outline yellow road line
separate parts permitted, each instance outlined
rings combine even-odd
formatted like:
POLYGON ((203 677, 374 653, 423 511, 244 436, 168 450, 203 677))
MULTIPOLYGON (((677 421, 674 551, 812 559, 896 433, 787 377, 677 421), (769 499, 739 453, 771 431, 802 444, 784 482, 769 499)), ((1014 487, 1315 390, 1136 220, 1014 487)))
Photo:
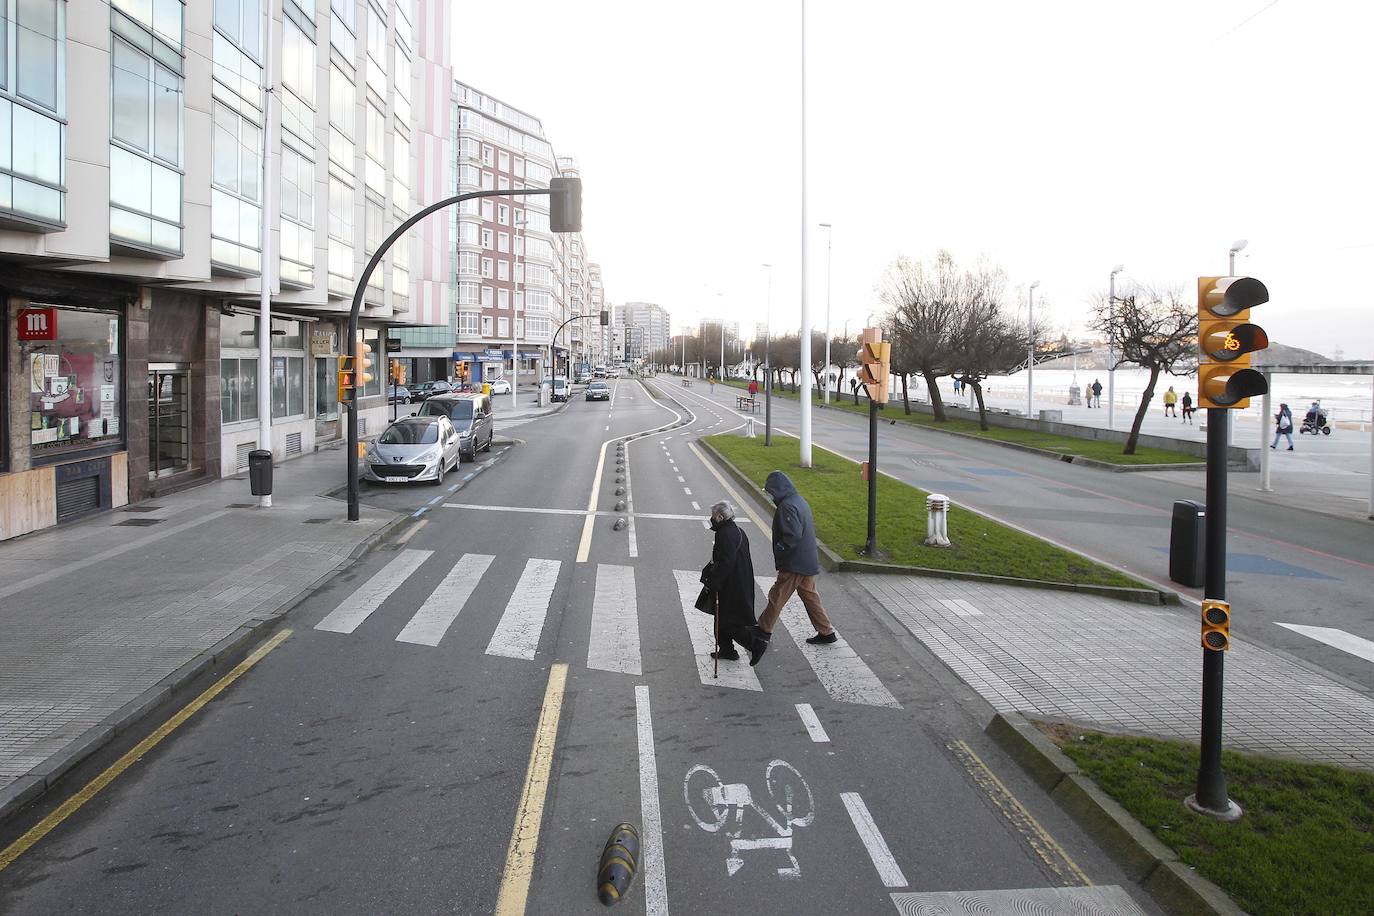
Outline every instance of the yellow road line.
POLYGON ((687 447, 718 481, 735 504, 737 509, 745 512, 750 519, 757 525, 762 532, 771 532, 771 522, 762 521, 751 508, 753 502, 742 499, 731 485, 705 457, 694 443, 688 442, 687 447))
POLYGON ((0 853, 0 871, 2 871, 59 825, 176 729, 233 683, 292 634, 290 629, 280 631, 197 697, 122 756, 118 760, 0 853))
POLYGON ((517 812, 495 910, 496 916, 519 916, 525 912, 550 774, 568 666, 560 663, 552 666, 534 739, 523 789, 517 812))
POLYGON ((965 741, 957 740, 946 745, 961 762, 977 784, 987 793, 1003 814, 1022 835, 1036 854, 1067 885, 1078 884, 1091 887, 1092 882, 1061 846, 1014 796, 965 741))

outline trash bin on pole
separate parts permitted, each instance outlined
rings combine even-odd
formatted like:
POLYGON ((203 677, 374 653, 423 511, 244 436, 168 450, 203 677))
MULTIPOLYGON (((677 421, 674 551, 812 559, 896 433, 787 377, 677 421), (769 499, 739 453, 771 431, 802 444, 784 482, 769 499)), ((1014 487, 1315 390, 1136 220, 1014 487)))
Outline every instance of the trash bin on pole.
POLYGON ((272 454, 270 450, 257 449, 249 452, 249 476, 251 495, 256 496, 268 496, 272 495, 273 479, 272 454))

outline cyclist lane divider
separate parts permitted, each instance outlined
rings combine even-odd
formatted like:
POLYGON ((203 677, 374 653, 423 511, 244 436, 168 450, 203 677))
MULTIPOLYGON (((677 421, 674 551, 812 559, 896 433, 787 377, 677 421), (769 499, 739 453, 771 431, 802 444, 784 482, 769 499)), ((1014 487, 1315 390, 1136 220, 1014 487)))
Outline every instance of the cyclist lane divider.
POLYGON ((633 881, 636 873, 640 847, 638 830, 630 823, 621 823, 614 828, 603 850, 598 871, 598 897, 603 905, 610 906, 620 901, 633 881))

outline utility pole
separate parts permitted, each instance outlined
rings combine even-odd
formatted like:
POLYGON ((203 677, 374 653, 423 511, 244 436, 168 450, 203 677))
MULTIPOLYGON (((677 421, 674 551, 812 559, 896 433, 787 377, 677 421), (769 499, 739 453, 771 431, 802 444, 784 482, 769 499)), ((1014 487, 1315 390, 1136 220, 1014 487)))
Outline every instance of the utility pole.
POLYGON ((801 33, 800 45, 801 161, 801 256, 800 279, 801 286, 800 309, 800 354, 799 363, 802 370, 802 382, 800 387, 799 464, 804 468, 812 467, 812 444, 811 421, 812 417, 811 330, 808 290, 808 263, 809 231, 807 198, 806 68, 806 0, 800 0, 801 33))
POLYGON ((1114 347, 1114 306, 1116 301, 1115 290, 1115 277, 1124 270, 1124 265, 1118 264, 1112 269, 1109 279, 1109 326, 1108 330, 1109 340, 1109 364, 1108 371, 1109 377, 1108 392, 1109 396, 1108 413, 1108 430, 1114 430, 1114 379, 1116 362, 1114 347))
POLYGON ((825 339, 825 365, 823 379, 823 403, 828 406, 830 402, 829 393, 829 373, 831 361, 831 275, 832 257, 831 259, 833 229, 830 223, 820 223, 819 226, 827 230, 827 267, 825 339))
MULTIPOLYGON (((258 341, 258 448, 270 452, 272 448, 272 414, 271 391, 272 366, 271 343, 271 301, 273 269, 276 265, 271 231, 273 191, 272 158, 272 123, 271 100, 275 96, 272 42, 275 1, 269 0, 265 5, 264 49, 263 141, 261 158, 262 204, 260 234, 261 265, 260 274, 260 299, 258 341)), ((258 496, 260 508, 272 507, 271 493, 258 496)), ((355 342, 351 339, 339 348, 340 353, 351 353, 355 342)))
POLYGON ((1034 290, 1040 285, 1038 280, 1031 283, 1028 290, 1028 338, 1027 361, 1028 386, 1026 419, 1034 419, 1033 394, 1033 384, 1034 354, 1036 339, 1033 310, 1034 296, 1034 290))
POLYGON ((765 354, 764 358, 765 372, 765 446, 771 446, 771 407, 772 373, 770 348, 771 342, 771 277, 772 265, 766 263, 762 265, 768 270, 765 333, 765 354))

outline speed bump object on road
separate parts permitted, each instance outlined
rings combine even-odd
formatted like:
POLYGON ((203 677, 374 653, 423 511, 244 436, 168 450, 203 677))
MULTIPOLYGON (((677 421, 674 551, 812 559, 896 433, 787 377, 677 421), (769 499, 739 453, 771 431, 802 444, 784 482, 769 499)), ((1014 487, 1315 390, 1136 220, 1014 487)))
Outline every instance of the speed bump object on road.
POLYGON ((603 850, 597 875, 597 893, 602 904, 609 907, 620 901, 633 881, 637 868, 640 844, 640 839, 637 829, 629 823, 621 823, 614 828, 603 850))

